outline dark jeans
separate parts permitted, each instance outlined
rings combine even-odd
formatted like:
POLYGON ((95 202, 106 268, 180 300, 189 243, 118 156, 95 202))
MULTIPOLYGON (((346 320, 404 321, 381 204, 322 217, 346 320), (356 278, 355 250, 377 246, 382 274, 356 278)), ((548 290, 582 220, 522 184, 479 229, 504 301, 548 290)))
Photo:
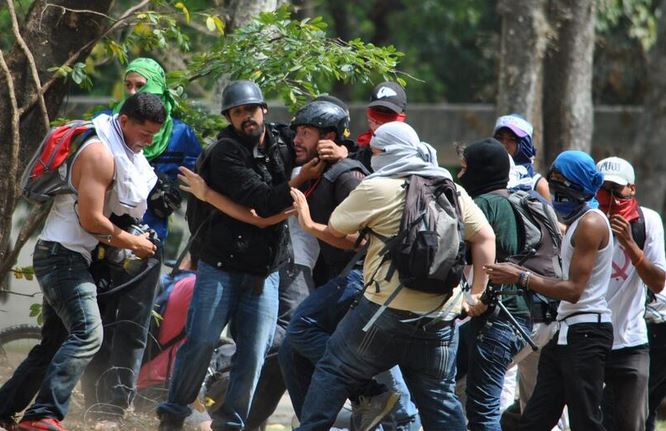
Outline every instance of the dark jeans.
POLYGON ((286 330, 296 308, 308 295, 315 288, 310 268, 300 265, 291 263, 280 269, 279 300, 278 318, 272 345, 265 360, 246 423, 246 431, 258 430, 274 412, 286 388, 282 375, 278 359, 278 351, 286 335, 286 330))
POLYGON ((658 408, 666 396, 666 365, 666 323, 648 323, 649 347, 650 362, 649 371, 649 400, 648 415, 646 423, 646 431, 655 431, 655 424, 658 408))
POLYGON ((30 352, 27 358, 17 368, 12 376, 0 389, 0 420, 7 420, 26 409, 39 390, 47 369, 54 355, 67 337, 67 331, 58 317, 54 315, 53 309, 44 301, 42 305, 42 312, 44 319, 44 324, 41 329, 41 341, 30 352))
MULTIPOLYGON (((486 430, 501 431, 500 420, 500 398, 504 382, 504 376, 514 356, 524 347, 525 343, 512 326, 507 317, 503 313, 482 317, 474 318, 460 327, 460 346, 458 352, 459 378, 461 368, 466 368, 466 414, 469 422, 467 427, 471 430, 486 430)), ((531 333, 531 321, 527 318, 515 316, 516 321, 527 333, 531 333)))
POLYGON ((640 431, 644 430, 647 415, 648 395, 649 350, 647 345, 638 346, 614 350, 609 353, 605 368, 605 384, 602 403, 603 413, 603 424, 607 431, 640 431))
POLYGON ((458 339, 458 332, 453 322, 430 322, 428 318, 413 322, 404 322, 415 317, 412 313, 391 309, 385 310, 366 333, 362 329, 380 306, 361 297, 358 305, 350 310, 331 337, 323 358, 318 362, 303 406, 301 426, 297 430, 319 431, 331 428, 340 409, 350 393, 357 393, 377 374, 399 365, 410 392, 419 410, 420 418, 425 430, 443 430, 452 431, 465 430, 465 420, 461 404, 455 393, 456 355, 458 339))
MULTIPOLYGON (((161 257, 148 259, 154 266, 132 286, 115 294, 100 297, 99 302, 104 328, 104 341, 99 351, 88 366, 82 378, 82 387, 89 412, 100 417, 122 417, 125 411, 132 403, 136 394, 136 383, 141 365, 150 324, 150 320, 161 270, 161 257)), ((118 273, 114 281, 117 286, 131 278, 125 273, 118 273)), ((155 256, 162 256, 160 250, 155 256)))
POLYGON ((611 323, 580 323, 568 326, 567 345, 557 345, 559 332, 556 332, 552 339, 542 350, 539 363, 537 382, 534 392, 527 405, 520 422, 520 429, 527 431, 551 430, 557 423, 565 403, 568 407, 571 431, 592 431, 605 429, 602 423, 601 403, 603 390, 605 364, 612 345, 613 331, 611 323))
POLYGON ((33 257, 34 271, 44 296, 42 312, 44 319, 41 342, 31 350, 27 357, 16 370, 13 376, 0 390, 0 418, 7 418, 21 410, 30 402, 39 386, 37 397, 32 407, 25 412, 24 418, 29 419, 47 417, 62 420, 67 414, 71 394, 85 368, 101 345, 103 334, 101 320, 96 298, 96 288, 89 270, 89 265, 82 255, 67 249, 57 243, 39 240, 36 244, 33 257))

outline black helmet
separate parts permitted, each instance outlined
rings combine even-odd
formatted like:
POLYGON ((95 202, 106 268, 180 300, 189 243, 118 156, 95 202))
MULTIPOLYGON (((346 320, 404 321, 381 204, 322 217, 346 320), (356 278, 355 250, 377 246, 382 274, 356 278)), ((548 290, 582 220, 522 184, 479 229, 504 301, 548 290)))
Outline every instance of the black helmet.
POLYGON ((341 141, 349 137, 350 133, 349 126, 349 116, 341 107, 331 102, 325 101, 314 101, 309 103, 299 110, 292 121, 291 126, 294 131, 298 126, 305 125, 315 127, 325 131, 328 129, 335 131, 337 135, 336 140, 341 141))
POLYGON ((222 96, 222 107, 221 111, 224 115, 229 109, 243 105, 259 105, 266 107, 261 90, 257 84, 251 81, 243 80, 238 80, 232 82, 224 88, 222 96))

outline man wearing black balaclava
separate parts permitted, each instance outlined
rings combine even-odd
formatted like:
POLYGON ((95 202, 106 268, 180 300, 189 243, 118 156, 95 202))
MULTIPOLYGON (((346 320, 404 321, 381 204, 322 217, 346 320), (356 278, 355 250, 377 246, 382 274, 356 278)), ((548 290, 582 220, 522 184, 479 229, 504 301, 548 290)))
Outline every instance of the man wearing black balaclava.
MULTIPOLYGON (((466 385, 466 410, 469 430, 495 430, 500 428, 500 397, 504 381, 504 376, 513 356, 524 347, 524 341, 518 336, 504 314, 489 311, 479 316, 475 317, 461 327, 458 355, 458 378, 467 373, 466 385)), ((508 199, 507 185, 509 177, 510 163, 506 149, 492 137, 468 146, 464 150, 461 162, 462 167, 458 179, 491 224, 496 236, 496 254, 499 261, 519 252, 518 225, 514 211, 508 199)), ((514 316, 522 328, 529 333, 532 325, 528 308, 523 295, 502 296, 501 301, 514 316)), ((522 289, 518 284, 509 284, 504 287, 511 290, 522 289)))

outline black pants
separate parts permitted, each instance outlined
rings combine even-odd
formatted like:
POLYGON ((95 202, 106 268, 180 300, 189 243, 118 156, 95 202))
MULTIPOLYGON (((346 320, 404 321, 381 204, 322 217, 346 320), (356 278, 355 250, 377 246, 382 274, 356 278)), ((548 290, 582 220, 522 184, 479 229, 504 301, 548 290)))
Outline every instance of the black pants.
POLYGON ((649 374, 649 390, 648 417, 646 423, 646 431, 655 431, 655 425, 657 410, 659 406, 666 396, 666 365, 666 323, 648 323, 650 365, 649 374))
POLYGON ((605 373, 605 384, 602 403, 604 428, 609 431, 644 431, 648 407, 648 386, 649 352, 647 345, 640 345, 611 351, 606 362, 605 373))
POLYGON ((550 342, 544 347, 540 357, 536 387, 521 419, 519 429, 527 431, 549 431, 557 424, 565 404, 568 405, 571 431, 588 431, 603 430, 601 408, 605 363, 612 346, 613 332, 611 323, 581 323, 568 326, 567 345, 557 345, 559 332, 556 332, 550 342))
MULTIPOLYGON (((160 275, 161 263, 161 250, 157 251, 155 258, 156 262, 152 268, 131 287, 118 293, 98 298, 104 329, 104 337, 102 346, 84 372, 81 383, 86 405, 93 417, 102 419, 123 417, 126 409, 131 406, 136 394, 136 385, 146 344, 154 302, 160 275)), ((127 275, 117 277, 117 284, 125 283, 127 275)))

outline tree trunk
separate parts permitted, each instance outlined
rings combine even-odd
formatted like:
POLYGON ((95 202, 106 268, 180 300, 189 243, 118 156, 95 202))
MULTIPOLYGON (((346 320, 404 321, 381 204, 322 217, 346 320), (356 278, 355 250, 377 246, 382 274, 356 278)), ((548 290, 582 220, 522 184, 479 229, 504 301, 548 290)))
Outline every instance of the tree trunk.
MULTIPOLYGON (((246 24, 253 18, 263 12, 272 11, 289 1, 287 0, 231 0, 225 11, 228 17, 225 33, 231 33, 233 30, 246 24)), ((217 106, 221 106, 222 94, 223 90, 229 82, 229 77, 223 76, 216 81, 213 91, 213 95, 212 99, 217 106)))
POLYGON ((551 45, 546 57, 545 72, 543 118, 544 144, 546 163, 551 163, 558 153, 565 149, 577 149, 589 152, 591 148, 591 141, 593 129, 592 74, 595 33, 596 8, 594 0, 550 0, 549 19, 555 32, 555 42, 551 45))
POLYGON ((235 28, 243 26, 260 13, 262 12, 275 10, 280 6, 288 2, 288 0, 230 0, 228 10, 229 20, 227 30, 227 32, 232 32, 235 28))
POLYGON ((660 7, 662 12, 659 19, 657 40, 648 56, 647 90, 640 124, 634 145, 634 166, 636 174, 637 190, 642 205, 653 209, 661 213, 666 206, 666 160, 662 153, 666 139, 666 76, 664 72, 666 68, 666 0, 662 0, 660 7))
MULTIPOLYGON (((534 126, 533 140, 538 147, 542 141, 542 104, 543 64, 550 28, 546 19, 545 10, 548 0, 499 0, 497 7, 497 12, 502 18, 501 49, 499 59, 498 93, 496 107, 497 116, 515 112, 523 114, 534 126)), ((542 156, 542 151, 536 155, 542 156)))
MULTIPOLYGON (((98 38, 110 23, 102 14, 106 14, 113 0, 92 0, 85 3, 86 12, 73 12, 72 9, 81 9, 82 2, 74 0, 35 0, 19 30, 27 45, 35 64, 41 83, 45 84, 53 75, 47 69, 63 64, 88 43, 98 38)), ((0 171, 9 178, 16 178, 22 171, 46 131, 43 114, 37 102, 26 108, 25 114, 20 118, 19 130, 20 134, 18 164, 12 163, 12 112, 7 79, 4 73, 0 72, 0 100, 2 104, 0 111, 0 171)), ((29 57, 16 42, 10 53, 5 56, 11 77, 18 108, 25 107, 33 100, 39 89, 32 77, 29 57)), ((4 278, 6 271, 14 262, 9 259, 10 245, 11 217, 17 202, 17 187, 15 181, 0 181, 0 280, 4 278)), ((66 93, 68 84, 62 79, 57 79, 44 95, 49 118, 55 117, 66 93)), ((77 61, 86 58, 93 46, 79 53, 77 61)))

